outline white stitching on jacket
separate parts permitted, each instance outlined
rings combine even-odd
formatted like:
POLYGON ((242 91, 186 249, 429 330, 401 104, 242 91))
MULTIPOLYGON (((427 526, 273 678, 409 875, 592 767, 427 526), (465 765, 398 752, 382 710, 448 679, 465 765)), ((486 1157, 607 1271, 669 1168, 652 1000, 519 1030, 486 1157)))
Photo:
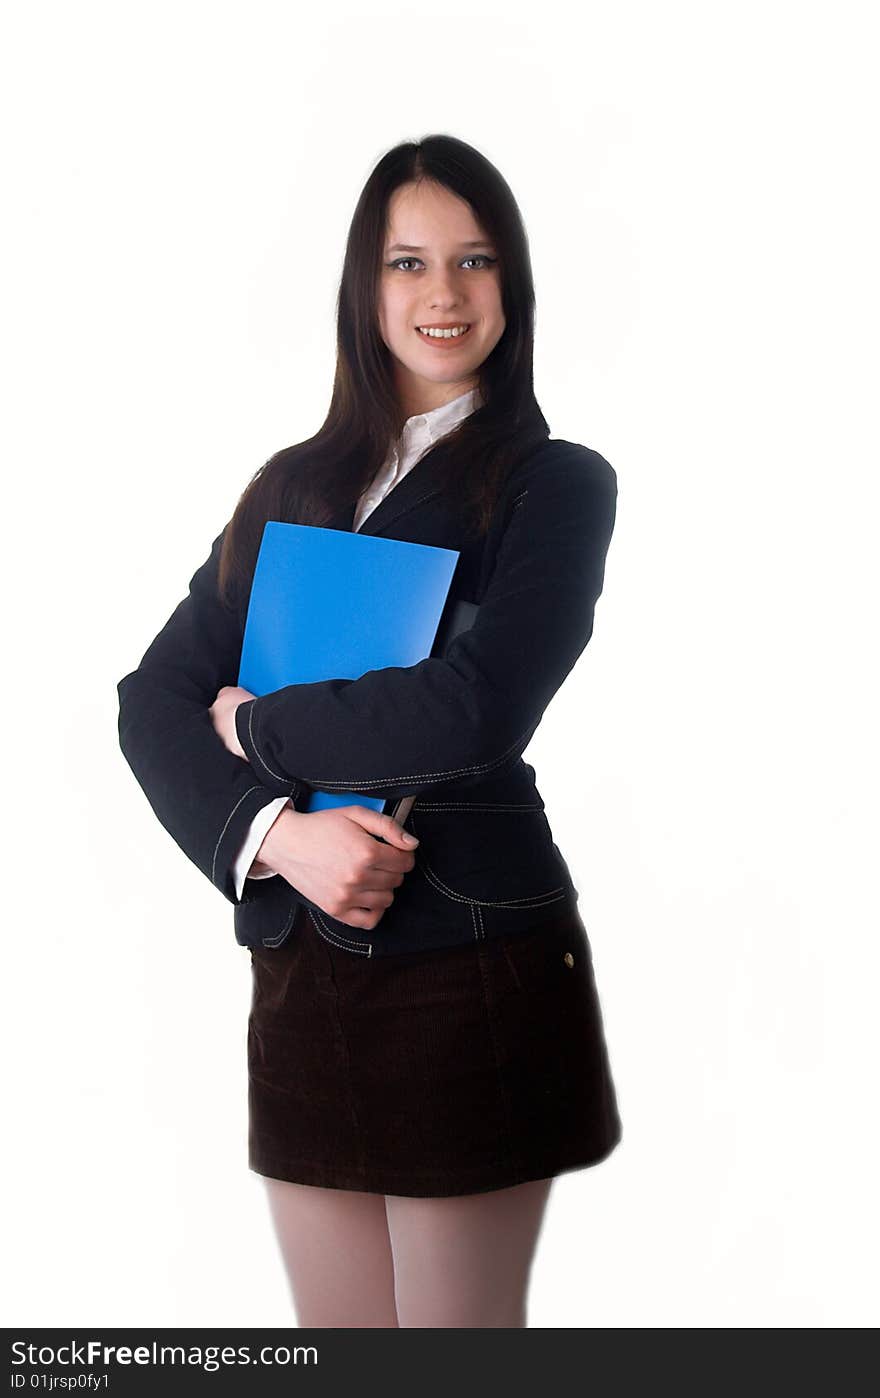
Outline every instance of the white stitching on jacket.
POLYGON ((327 929, 322 930, 319 921, 324 921, 314 909, 308 908, 309 914, 316 929, 323 938, 332 944, 344 949, 357 952, 368 956, 372 954, 372 943, 363 944, 355 942, 331 932, 327 929))
POLYGON ((248 713, 248 724, 247 722, 248 734, 255 754, 267 773, 272 776, 281 781, 288 781, 288 777, 282 777, 270 769, 263 759, 256 744, 253 729, 253 703, 248 713))
POLYGON ((283 941, 289 930, 293 922, 297 910, 298 904, 295 902, 284 927, 275 937, 261 939, 264 946, 277 946, 283 941))
MULTIPOLYGON (((427 879, 438 891, 451 900, 481 907, 494 907, 527 908, 540 906, 560 899, 566 896, 567 889, 562 885, 539 894, 525 896, 516 899, 500 900, 477 899, 458 893, 443 882, 418 849, 415 854, 416 863, 427 879)), ((408 820, 411 824, 413 833, 418 835, 414 816, 415 806, 411 811, 408 820)))
POLYGON ((544 808, 539 803, 490 803, 482 804, 478 802, 423 802, 419 800, 414 804, 420 813, 447 810, 467 811, 496 814, 507 814, 513 812, 542 812, 544 808))
POLYGON ((212 883, 216 882, 215 876, 216 872, 216 863, 219 846, 233 816, 238 808, 245 799, 252 792, 260 789, 260 783, 249 788, 238 800, 229 815, 218 837, 213 856, 211 870, 211 877, 212 883))
POLYGON ((481 940, 485 940, 485 929, 483 921, 483 917, 481 909, 478 905, 474 905, 472 911, 479 924, 479 932, 481 940))
POLYGON ((291 788, 288 794, 291 800, 295 800, 300 788, 300 783, 288 777, 273 772, 264 761, 257 747, 252 727, 253 707, 248 711, 248 721, 247 726, 248 734, 256 756, 267 773, 291 788))
POLYGON ((477 942, 480 937, 480 933, 477 918, 476 909, 474 905, 471 905, 470 909, 472 921, 474 929, 474 938, 477 942))
POLYGON ((545 893, 528 896, 517 899, 500 900, 477 899, 456 892, 443 883, 424 859, 419 858, 418 863, 426 877, 438 891, 451 900, 480 907, 531 908, 558 901, 566 896, 566 890, 562 885, 557 889, 550 890, 545 893))
MULTIPOLYGON (((331 781, 314 777, 302 778, 308 785, 323 791, 363 791, 366 787, 377 786, 397 785, 413 781, 429 781, 461 776, 477 772, 488 772, 505 761, 535 729, 536 725, 528 728, 498 757, 488 762, 458 769, 447 769, 443 771, 389 776, 375 779, 358 780, 350 778, 331 781)), ((248 714, 248 733, 256 754, 267 773, 278 780, 289 784, 291 780, 288 776, 276 773, 268 766, 256 747, 252 727, 253 707, 248 714)))

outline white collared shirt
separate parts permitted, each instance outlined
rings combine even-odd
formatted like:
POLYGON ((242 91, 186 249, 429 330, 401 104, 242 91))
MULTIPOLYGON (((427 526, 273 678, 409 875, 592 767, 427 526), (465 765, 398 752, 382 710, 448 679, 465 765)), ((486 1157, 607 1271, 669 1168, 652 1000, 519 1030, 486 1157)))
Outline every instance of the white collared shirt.
MULTIPOLYGON (((353 532, 358 532, 365 520, 385 497, 408 473, 429 448, 473 411, 478 406, 478 390, 474 388, 429 412, 408 417, 403 427, 399 447, 392 446, 386 460, 360 498, 354 515, 353 532)), ((283 808, 292 802, 287 797, 278 797, 261 809, 253 819, 234 866, 234 880, 237 899, 241 899, 246 878, 278 877, 274 872, 255 874, 248 873, 267 832, 283 808)))

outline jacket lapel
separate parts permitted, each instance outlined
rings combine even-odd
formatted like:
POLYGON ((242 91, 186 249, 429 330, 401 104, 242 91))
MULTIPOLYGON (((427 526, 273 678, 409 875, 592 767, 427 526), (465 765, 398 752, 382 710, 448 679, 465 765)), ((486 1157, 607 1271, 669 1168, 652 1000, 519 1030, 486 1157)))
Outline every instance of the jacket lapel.
MULTIPOLYGON (((397 519, 439 493, 442 487, 436 456, 429 449, 410 470, 384 497, 364 521, 359 533, 373 535, 383 534, 397 519)), ((356 503, 340 511, 328 522, 327 527, 353 531, 356 503)))
POLYGON ((422 505, 429 499, 439 494, 441 488, 438 483, 430 484, 422 478, 421 482, 412 482, 409 490, 404 490, 410 481, 411 471, 408 476, 390 491, 365 520, 359 532, 374 535, 382 534, 403 515, 422 505))

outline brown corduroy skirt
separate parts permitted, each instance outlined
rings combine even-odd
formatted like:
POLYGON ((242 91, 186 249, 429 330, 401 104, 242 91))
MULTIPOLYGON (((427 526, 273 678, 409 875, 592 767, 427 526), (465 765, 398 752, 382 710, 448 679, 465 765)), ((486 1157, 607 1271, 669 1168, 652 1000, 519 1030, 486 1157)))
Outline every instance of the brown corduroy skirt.
POLYGON ((300 907, 291 934, 282 947, 252 949, 253 992, 248 1027, 249 1167, 263 1176, 318 1186, 424 1197, 484 1192, 593 1165, 608 1156, 622 1136, 587 934, 575 906, 528 931, 444 949, 370 958, 348 953, 323 939, 300 907))

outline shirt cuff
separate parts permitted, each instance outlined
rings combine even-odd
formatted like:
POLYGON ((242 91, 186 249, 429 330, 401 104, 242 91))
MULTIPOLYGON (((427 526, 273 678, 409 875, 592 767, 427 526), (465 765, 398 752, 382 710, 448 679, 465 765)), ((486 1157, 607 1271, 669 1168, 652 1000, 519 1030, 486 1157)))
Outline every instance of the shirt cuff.
POLYGON ((253 819, 234 865, 233 872, 236 898, 241 901, 246 878, 260 879, 279 876, 273 871, 250 875, 249 871, 268 830, 285 806, 291 804, 288 797, 278 797, 265 805, 253 819))

